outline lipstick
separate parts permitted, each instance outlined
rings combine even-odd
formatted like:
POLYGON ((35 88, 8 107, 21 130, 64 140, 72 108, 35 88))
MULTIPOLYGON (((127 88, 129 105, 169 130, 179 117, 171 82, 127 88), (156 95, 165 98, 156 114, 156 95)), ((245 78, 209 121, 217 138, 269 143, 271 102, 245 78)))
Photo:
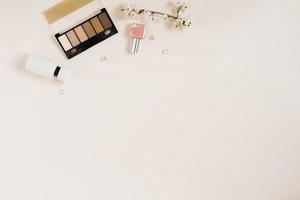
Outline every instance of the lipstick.
POLYGON ((131 26, 130 33, 131 38, 133 39, 131 51, 134 54, 138 53, 139 45, 140 45, 140 41, 145 38, 146 28, 146 26, 142 24, 133 23, 131 26))

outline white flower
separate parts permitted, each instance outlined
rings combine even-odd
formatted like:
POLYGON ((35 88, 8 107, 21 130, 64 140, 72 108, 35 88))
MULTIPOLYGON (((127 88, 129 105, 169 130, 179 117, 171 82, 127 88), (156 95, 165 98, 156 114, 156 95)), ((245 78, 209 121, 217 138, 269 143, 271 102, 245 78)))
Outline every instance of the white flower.
POLYGON ((190 27, 192 23, 190 19, 185 17, 184 14, 187 8, 186 4, 178 2, 177 2, 175 6, 174 7, 174 12, 176 12, 175 16, 170 15, 170 14, 153 11, 144 9, 139 9, 134 5, 128 5, 125 7, 121 9, 122 13, 124 14, 124 18, 134 17, 141 16, 147 16, 154 21, 155 20, 163 18, 165 20, 171 21, 176 28, 185 28, 190 27))

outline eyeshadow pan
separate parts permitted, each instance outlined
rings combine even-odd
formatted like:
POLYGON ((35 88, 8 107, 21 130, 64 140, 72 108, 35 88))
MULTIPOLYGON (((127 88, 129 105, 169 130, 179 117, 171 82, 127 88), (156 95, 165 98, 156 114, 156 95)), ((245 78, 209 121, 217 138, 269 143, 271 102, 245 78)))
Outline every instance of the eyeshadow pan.
POLYGON ((99 14, 99 18, 104 28, 107 29, 113 26, 113 25, 111 21, 106 13, 107 12, 101 12, 103 13, 99 14))
POLYGON ((66 35, 65 34, 61 36, 58 38, 59 41, 63 47, 65 51, 67 51, 71 49, 72 47, 72 46, 68 39, 66 35))
POLYGON ((72 29, 71 31, 67 32, 66 34, 70 41, 73 47, 77 46, 80 42, 75 33, 72 29))
POLYGON ((89 21, 87 21, 87 22, 82 25, 82 26, 84 29, 88 37, 90 38, 96 35, 96 33, 89 21))
POLYGON ((88 38, 82 27, 83 26, 79 26, 74 29, 81 42, 83 42, 87 40, 88 40, 88 38))
POLYGON ((94 18, 90 20, 93 26, 97 33, 101 33, 100 32, 104 31, 104 29, 102 25, 97 17, 94 17, 94 18))

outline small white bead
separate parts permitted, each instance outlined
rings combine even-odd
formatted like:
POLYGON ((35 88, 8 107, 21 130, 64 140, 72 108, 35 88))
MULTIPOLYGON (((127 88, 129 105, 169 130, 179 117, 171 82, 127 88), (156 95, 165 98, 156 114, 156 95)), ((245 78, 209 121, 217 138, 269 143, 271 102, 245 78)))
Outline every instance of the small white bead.
POLYGON ((63 95, 61 96, 65 95, 66 91, 65 89, 61 89, 60 91, 59 89, 59 95, 63 95))
POLYGON ((169 49, 164 49, 163 51, 162 49, 162 54, 165 55, 169 54, 170 53, 169 49))
POLYGON ((107 57, 106 56, 102 56, 100 59, 101 62, 106 62, 107 61, 107 57))

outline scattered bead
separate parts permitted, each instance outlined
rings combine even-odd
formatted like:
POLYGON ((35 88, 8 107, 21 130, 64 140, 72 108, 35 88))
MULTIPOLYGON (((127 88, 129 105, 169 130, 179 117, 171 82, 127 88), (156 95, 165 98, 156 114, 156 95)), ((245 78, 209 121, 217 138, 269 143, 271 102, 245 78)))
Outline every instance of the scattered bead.
POLYGON ((164 49, 162 52, 163 55, 166 55, 170 53, 169 49, 164 49))
POLYGON ((60 91, 59 89, 59 95, 65 95, 66 91, 65 89, 61 89, 60 91))
POLYGON ((101 62, 106 62, 107 61, 107 57, 106 56, 102 56, 100 59, 101 62))

